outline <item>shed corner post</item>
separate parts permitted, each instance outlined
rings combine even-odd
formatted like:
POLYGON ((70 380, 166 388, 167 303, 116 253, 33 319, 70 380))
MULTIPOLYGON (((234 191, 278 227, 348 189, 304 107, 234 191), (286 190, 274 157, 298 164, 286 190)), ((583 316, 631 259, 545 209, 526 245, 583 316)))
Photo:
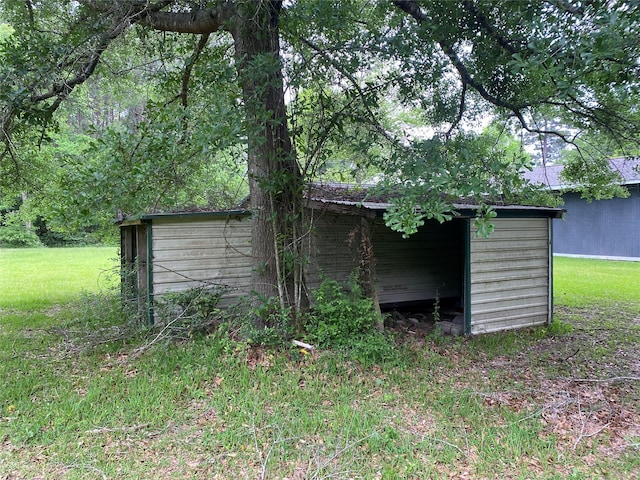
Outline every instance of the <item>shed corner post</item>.
POLYGON ((549 325, 553 322, 554 308, 554 296, 553 279, 554 275, 553 266, 553 218, 549 217, 548 220, 548 258, 549 256, 548 265, 548 298, 548 306, 547 325, 549 325))
POLYGON ((464 219, 464 295, 464 335, 471 335, 471 218, 464 219))
POLYGON ((121 301, 123 305, 127 300, 127 295, 136 288, 130 275, 130 271, 133 267, 134 260, 133 243, 131 227, 120 225, 120 291, 121 301))
POLYGON ((153 325, 155 316, 154 310, 153 273, 153 237, 152 220, 145 220, 146 229, 146 280, 147 286, 146 291, 147 321, 149 325, 153 325))

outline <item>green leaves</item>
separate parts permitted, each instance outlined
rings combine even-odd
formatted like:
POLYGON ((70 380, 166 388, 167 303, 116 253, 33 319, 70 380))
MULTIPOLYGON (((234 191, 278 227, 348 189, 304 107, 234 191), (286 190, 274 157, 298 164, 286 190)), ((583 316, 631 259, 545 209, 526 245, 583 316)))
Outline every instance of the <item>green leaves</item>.
POLYGON ((491 220, 497 217, 497 213, 491 206, 487 205, 482 205, 480 209, 478 210, 476 218, 474 220, 474 225, 476 229, 476 236, 485 238, 490 236, 495 230, 495 225, 491 223, 491 220))
POLYGON ((606 199, 610 199, 614 197, 620 197, 624 198, 629 196, 629 192, 625 187, 621 186, 622 180, 620 173, 609 168, 610 164, 608 158, 598 157, 587 159, 573 152, 567 155, 561 175, 566 182, 571 185, 570 190, 579 191, 587 201, 606 199))
POLYGON ((36 247, 41 245, 40 241, 33 228, 31 228, 29 219, 21 211, 10 211, 12 212, 0 213, 0 247, 7 247, 11 248, 20 247, 36 247))
POLYGON ((384 214, 385 224, 395 231, 402 232, 403 238, 407 238, 418 231, 418 228, 424 225, 424 213, 419 210, 417 205, 413 204, 405 197, 402 202, 398 202, 388 209, 384 214))
MULTIPOLYGON (((536 191, 524 182, 521 172, 530 162, 530 157, 507 131, 498 129, 496 125, 491 125, 480 134, 472 133, 460 134, 453 138, 434 137, 419 143, 414 141, 413 147, 395 151, 394 161, 384 165, 387 179, 380 186, 392 196, 393 205, 384 216, 387 226, 408 236, 416 232, 426 219, 434 219, 443 222, 454 217, 457 203, 487 205, 493 203, 514 202, 530 203, 540 199, 536 191)), ((478 224, 483 234, 490 233, 490 220, 494 217, 491 208, 485 207, 479 213, 478 224)))

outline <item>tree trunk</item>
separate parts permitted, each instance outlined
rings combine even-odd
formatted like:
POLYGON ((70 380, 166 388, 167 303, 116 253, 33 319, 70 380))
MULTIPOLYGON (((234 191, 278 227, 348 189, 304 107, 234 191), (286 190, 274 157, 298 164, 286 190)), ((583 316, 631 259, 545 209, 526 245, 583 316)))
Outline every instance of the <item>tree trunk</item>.
POLYGON ((303 290, 299 282, 302 265, 298 239, 298 227, 301 221, 302 179, 288 131, 280 56, 278 18, 281 1, 255 2, 238 2, 237 11, 239 18, 232 30, 235 43, 236 66, 244 102, 248 140, 248 167, 252 217, 254 270, 252 276, 252 287, 259 296, 265 298, 277 297, 282 308, 303 306, 305 302, 296 301, 303 290))
MULTIPOLYGON (((32 234, 32 222, 28 219, 26 220, 25 221, 25 228, 28 234, 32 234)), ((22 204, 26 203, 28 196, 27 192, 22 192, 21 194, 22 204)))
POLYGON ((360 272, 359 279, 365 296, 372 299, 377 318, 376 325, 379 331, 384 331, 384 321, 381 310, 375 282, 376 273, 375 272, 375 257, 372 240, 372 220, 362 215, 360 229, 360 243, 358 247, 360 272))

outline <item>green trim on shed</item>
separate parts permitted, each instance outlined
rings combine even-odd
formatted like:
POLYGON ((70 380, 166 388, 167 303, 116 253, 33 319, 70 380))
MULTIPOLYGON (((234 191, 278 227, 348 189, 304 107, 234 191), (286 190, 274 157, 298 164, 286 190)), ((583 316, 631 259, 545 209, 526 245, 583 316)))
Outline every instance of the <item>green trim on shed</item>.
POLYGON ((154 320, 155 312, 154 314, 153 279, 153 235, 152 222, 148 220, 143 221, 146 225, 147 255, 146 263, 147 277, 147 318, 150 325, 154 325, 154 320))
POLYGON ((471 335, 471 219, 466 219, 464 223, 464 301, 464 335, 471 335))
POLYGON ((553 280, 554 276, 553 265, 553 221, 550 217, 548 230, 549 234, 549 300, 549 307, 548 320, 547 325, 551 324, 553 320, 554 300, 554 295, 553 280))

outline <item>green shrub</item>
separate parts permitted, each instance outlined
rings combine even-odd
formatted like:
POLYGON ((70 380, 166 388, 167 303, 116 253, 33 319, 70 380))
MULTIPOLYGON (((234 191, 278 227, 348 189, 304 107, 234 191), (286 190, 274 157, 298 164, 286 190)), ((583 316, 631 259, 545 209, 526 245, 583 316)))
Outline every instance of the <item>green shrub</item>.
POLYGON ((34 247, 41 246, 40 240, 36 234, 32 229, 27 228, 26 224, 17 212, 11 212, 0 217, 0 247, 8 247, 12 248, 21 247, 34 247))
POLYGON ((254 302, 258 305, 250 308, 242 323, 241 334, 244 339, 249 343, 253 345, 260 345, 270 347, 279 347, 290 341, 293 336, 294 330, 294 322, 292 309, 288 308, 282 309, 277 298, 273 298, 259 302, 254 302))
POLYGON ((324 279, 319 288, 313 292, 314 304, 306 325, 306 340, 321 348, 337 348, 346 350, 351 358, 355 359, 366 365, 390 359, 395 356, 394 345, 390 338, 375 327, 379 319, 379 315, 371 299, 364 296, 362 290, 357 282, 357 277, 352 277, 348 283, 343 285, 336 281, 328 278, 324 279))
POLYGON ((378 316, 371 299, 363 296, 361 289, 353 279, 345 286, 332 279, 326 278, 313 293, 315 303, 306 329, 309 340, 322 347, 342 346, 346 343, 350 343, 349 339, 372 330, 375 326, 378 316))

